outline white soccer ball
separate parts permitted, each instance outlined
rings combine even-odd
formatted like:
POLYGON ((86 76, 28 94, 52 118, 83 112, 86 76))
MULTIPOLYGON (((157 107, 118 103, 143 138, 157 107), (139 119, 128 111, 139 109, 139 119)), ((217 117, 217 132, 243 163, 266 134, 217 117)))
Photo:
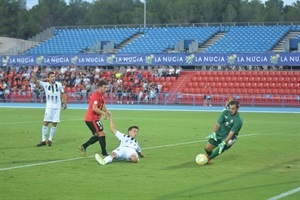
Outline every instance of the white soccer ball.
POLYGON ((195 159, 196 163, 199 165, 205 165, 206 164, 208 160, 206 155, 204 154, 198 154, 195 159))

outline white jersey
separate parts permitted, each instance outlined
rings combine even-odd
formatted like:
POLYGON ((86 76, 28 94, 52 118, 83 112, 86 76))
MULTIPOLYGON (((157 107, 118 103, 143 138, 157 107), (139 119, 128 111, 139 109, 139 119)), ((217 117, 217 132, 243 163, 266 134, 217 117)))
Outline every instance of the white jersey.
POLYGON ((141 151, 141 149, 139 145, 137 140, 126 134, 120 133, 122 132, 117 131, 115 135, 119 140, 120 142, 119 148, 124 147, 128 147, 133 149, 138 153, 142 152, 141 151))
POLYGON ((61 83, 59 82, 55 82, 53 85, 48 82, 39 81, 40 86, 43 87, 44 91, 45 91, 46 103, 46 108, 55 109, 61 109, 61 94, 64 93, 64 90, 61 83))

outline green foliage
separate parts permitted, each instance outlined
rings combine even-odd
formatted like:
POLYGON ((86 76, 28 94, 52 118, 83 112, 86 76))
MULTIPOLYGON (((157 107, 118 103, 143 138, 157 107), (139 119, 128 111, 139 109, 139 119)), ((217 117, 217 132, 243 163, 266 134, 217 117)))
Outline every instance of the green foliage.
MULTIPOLYGON (((173 199, 220 199, 266 199, 299 187, 300 179, 300 139, 299 114, 242 113, 244 124, 237 142, 231 149, 218 157, 209 165, 197 166, 194 160, 196 155, 202 152, 206 142, 205 138, 211 131, 220 113, 216 112, 118 111, 113 111, 116 128, 125 133, 129 125, 138 125, 140 129, 138 140, 147 158, 140 159, 140 163, 136 164, 125 162, 114 162, 105 166, 100 166, 95 160, 93 156, 100 151, 98 142, 87 149, 88 158, 82 158, 78 146, 87 140, 91 135, 83 120, 86 110, 70 110, 62 111, 61 122, 58 126, 53 147, 34 147, 40 140, 43 113, 44 109, 26 109, 0 108, 0 183, 0 199, 128 199, 133 200, 154 199, 158 200, 173 199)), ((104 125, 107 135, 107 148, 110 152, 118 145, 118 141, 109 131, 108 121, 104 120, 104 125)), ((291 195, 286 199, 299 199, 300 192, 291 195)))
MULTIPOLYGON (((27 39, 48 28, 54 26, 100 25, 133 24, 143 24, 144 14, 144 4, 138 0, 96 0, 91 3, 81 0, 71 0, 68 6, 64 0, 40 0, 39 4, 30 9, 26 9, 26 0, 0 0, 0 36, 13 37, 27 39)), ((280 0, 267 0, 264 5, 260 0, 178 0, 147 0, 147 24, 186 23, 245 22, 255 22, 300 21, 300 1, 296 0, 292 5, 284 5, 284 1, 280 0)))

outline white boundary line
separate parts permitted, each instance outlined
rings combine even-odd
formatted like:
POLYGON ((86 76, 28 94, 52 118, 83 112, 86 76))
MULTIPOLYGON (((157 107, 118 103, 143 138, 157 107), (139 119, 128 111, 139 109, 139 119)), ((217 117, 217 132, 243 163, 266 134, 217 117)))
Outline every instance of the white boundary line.
MULTIPOLYGON (((224 108, 223 106, 219 106, 205 107, 198 105, 162 105, 144 104, 136 105, 138 104, 131 105, 123 104, 119 105, 113 104, 107 104, 107 107, 111 110, 128 110, 133 111, 131 110, 140 111, 176 111, 207 112, 221 112, 224 108)), ((254 107, 246 106, 240 108, 239 112, 244 113, 296 113, 300 114, 300 108, 296 107, 254 107)), ((40 108, 44 109, 46 104, 34 103, 4 103, 0 104, 0 108, 40 108)), ((88 104, 81 103, 83 104, 69 104, 67 109, 87 109, 88 104)))
MULTIPOLYGON (((23 168, 37 166, 49 164, 59 163, 64 162, 77 160, 85 158, 83 157, 77 157, 75 158, 65 159, 52 161, 40 163, 24 165, 17 166, 4 168, 0 168, 0 171, 7 171, 9 170, 23 168)), ((202 140, 198 141, 194 141, 181 143, 171 144, 157 146, 145 148, 142 149, 144 150, 155 149, 167 147, 171 147, 184 145, 197 143, 201 142, 205 142, 208 140, 202 140)), ((246 137, 258 135, 258 134, 254 133, 256 134, 252 134, 242 135, 238 137, 246 137)), ((88 156, 91 157, 93 156, 88 156)))
POLYGON ((272 197, 266 200, 277 200, 288 196, 295 193, 300 192, 300 187, 299 187, 297 188, 296 188, 292 190, 285 192, 276 196, 272 197))

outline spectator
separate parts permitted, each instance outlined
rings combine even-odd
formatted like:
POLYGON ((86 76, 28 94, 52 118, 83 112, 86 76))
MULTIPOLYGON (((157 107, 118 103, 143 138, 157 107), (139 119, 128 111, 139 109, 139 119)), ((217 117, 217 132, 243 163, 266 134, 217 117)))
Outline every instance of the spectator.
POLYGON ((139 91, 137 99, 137 101, 138 105, 141 101, 143 97, 143 92, 141 91, 139 91))
POLYGON ((3 80, 1 80, 0 83, 0 98, 2 98, 2 101, 5 102, 6 102, 5 96, 4 93, 5 88, 3 80))
POLYGON ((212 106, 211 103, 211 97, 212 99, 211 94, 211 88, 208 86, 206 84, 203 90, 204 98, 203 106, 212 106))
POLYGON ((149 93, 149 99, 150 101, 155 103, 156 105, 158 103, 158 99, 157 94, 154 88, 152 86, 149 93))
POLYGON ((62 66, 60 69, 60 73, 63 74, 65 74, 68 70, 66 66, 62 66))
POLYGON ((33 97, 32 102, 37 102, 37 101, 39 94, 39 89, 37 85, 35 84, 33 80, 30 80, 30 87, 32 94, 33 92, 33 97))
POLYGON ((118 104, 122 104, 123 98, 123 90, 122 85, 118 85, 116 89, 117 95, 117 102, 118 104))

